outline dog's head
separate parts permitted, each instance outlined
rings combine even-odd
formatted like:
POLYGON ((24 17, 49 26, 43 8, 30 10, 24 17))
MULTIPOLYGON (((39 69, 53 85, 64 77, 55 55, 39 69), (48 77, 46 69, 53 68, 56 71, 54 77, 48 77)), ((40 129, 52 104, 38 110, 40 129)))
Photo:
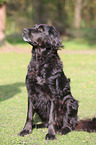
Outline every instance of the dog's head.
POLYGON ((51 26, 44 24, 37 24, 32 28, 24 29, 22 36, 23 36, 24 41, 25 41, 32 45, 33 46, 38 47, 53 48, 58 49, 59 47, 63 47, 63 45, 62 45, 59 33, 53 26, 51 26))

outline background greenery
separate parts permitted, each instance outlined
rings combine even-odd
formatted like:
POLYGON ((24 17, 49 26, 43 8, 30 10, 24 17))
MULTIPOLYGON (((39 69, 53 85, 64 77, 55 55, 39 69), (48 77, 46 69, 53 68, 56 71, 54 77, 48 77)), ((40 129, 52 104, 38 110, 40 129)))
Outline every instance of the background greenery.
MULTIPOLYGON (((22 32, 25 27, 33 27, 34 24, 39 23, 45 23, 50 25, 54 25, 60 33, 65 40, 67 36, 67 40, 76 38, 75 39, 79 38, 80 39, 84 39, 88 43, 92 45, 96 44, 96 0, 70 0, 23 0, 1 0, 0 3, 1 4, 1 3, 6 1, 6 27, 5 27, 5 23, 4 19, 2 22, 3 17, 1 13, 1 15, 0 32, 1 32, 0 37, 1 42, 5 37, 8 41, 10 36, 13 42, 15 41, 16 37, 20 36, 22 32), (5 31, 6 37, 3 36, 4 31, 5 31), (3 28, 1 27, 3 26, 6 28, 3 28)), ((1 8, 0 14, 2 10, 3 12, 3 7, 1 7, 2 5, 0 6, 0 10, 1 8)), ((5 14, 5 9, 4 12, 5 14)))
POLYGON ((17 32, 22 32, 22 29, 25 27, 31 27, 36 23, 45 23, 53 25, 62 33, 62 32, 65 33, 68 29, 79 28, 96 28, 96 1, 94 0, 70 0, 72 1, 68 0, 6 0, 7 4, 6 13, 7 11, 6 32, 7 34, 17 32), (76 23, 78 23, 78 26, 76 26, 76 23), (78 17, 75 16, 77 13, 78 17), (76 10, 77 7, 77 12, 76 10))

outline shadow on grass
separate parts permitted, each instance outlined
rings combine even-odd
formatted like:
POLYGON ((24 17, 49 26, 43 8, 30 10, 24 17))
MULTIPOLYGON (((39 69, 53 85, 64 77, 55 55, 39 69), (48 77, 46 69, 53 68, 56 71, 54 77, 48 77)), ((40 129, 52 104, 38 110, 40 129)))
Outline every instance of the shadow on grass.
POLYGON ((21 93, 21 89, 20 88, 25 86, 25 84, 21 82, 22 83, 17 83, 5 85, 0 85, 0 101, 3 101, 12 97, 15 97, 13 96, 19 93, 21 93))

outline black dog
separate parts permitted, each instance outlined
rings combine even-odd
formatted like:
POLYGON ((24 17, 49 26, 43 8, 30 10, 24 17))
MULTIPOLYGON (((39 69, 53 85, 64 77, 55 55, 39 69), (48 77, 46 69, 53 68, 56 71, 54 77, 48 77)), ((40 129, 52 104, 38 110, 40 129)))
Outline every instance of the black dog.
MULTIPOLYGON (((74 99, 71 93, 70 86, 70 81, 65 75, 63 71, 63 68, 62 63, 58 55, 57 51, 62 45, 61 40, 59 34, 53 26, 49 26, 44 24, 39 24, 41 25, 35 25, 33 28, 29 29, 24 29, 23 34, 23 39, 33 46, 32 53, 32 58, 29 64, 28 68, 28 72, 26 78, 26 83, 28 94, 28 110, 26 123, 24 129, 18 134, 22 136, 23 136, 30 133, 35 126, 33 123, 33 116, 35 112, 38 114, 41 119, 43 123, 39 127, 41 126, 46 127, 48 126, 48 133, 45 138, 50 140, 51 139, 55 139, 56 137, 56 132, 60 133, 61 134, 65 134, 73 130, 75 130, 77 123, 78 102, 78 101, 74 99)), ((78 130, 82 129, 79 127, 77 127, 77 131, 78 130)), ((96 128, 96 121, 94 118, 95 126, 96 128)))

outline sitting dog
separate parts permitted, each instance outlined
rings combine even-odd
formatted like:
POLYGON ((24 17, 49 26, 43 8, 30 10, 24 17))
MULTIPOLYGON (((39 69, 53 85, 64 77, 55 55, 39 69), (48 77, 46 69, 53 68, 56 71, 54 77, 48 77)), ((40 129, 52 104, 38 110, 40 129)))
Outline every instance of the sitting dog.
MULTIPOLYGON (((70 87, 70 81, 66 76, 63 71, 63 66, 59 56, 58 55, 57 50, 61 47, 63 47, 61 41, 60 36, 57 30, 52 26, 47 25, 43 24, 39 24, 41 25, 36 25, 32 28, 28 29, 24 29, 23 34, 23 39, 31 45, 33 46, 32 53, 32 58, 29 64, 28 68, 28 72, 26 78, 26 85, 28 93, 28 108, 27 117, 24 129, 19 133, 20 137, 30 133, 35 126, 33 123, 33 117, 34 113, 37 113, 41 119, 43 124, 39 125, 42 127, 48 127, 48 132, 45 137, 45 139, 50 140, 55 139, 56 137, 56 132, 60 133, 61 134, 66 134, 71 131, 74 130, 84 130, 82 124, 82 122, 84 126, 84 121, 82 121, 78 124, 77 119, 78 106, 78 102, 72 95, 70 87)), ((96 131, 96 120, 95 117, 92 121, 88 121, 86 122, 90 124, 94 121, 95 130, 93 126, 91 132, 92 131, 96 131)), ((87 124, 86 131, 88 131, 88 124, 87 124)))

